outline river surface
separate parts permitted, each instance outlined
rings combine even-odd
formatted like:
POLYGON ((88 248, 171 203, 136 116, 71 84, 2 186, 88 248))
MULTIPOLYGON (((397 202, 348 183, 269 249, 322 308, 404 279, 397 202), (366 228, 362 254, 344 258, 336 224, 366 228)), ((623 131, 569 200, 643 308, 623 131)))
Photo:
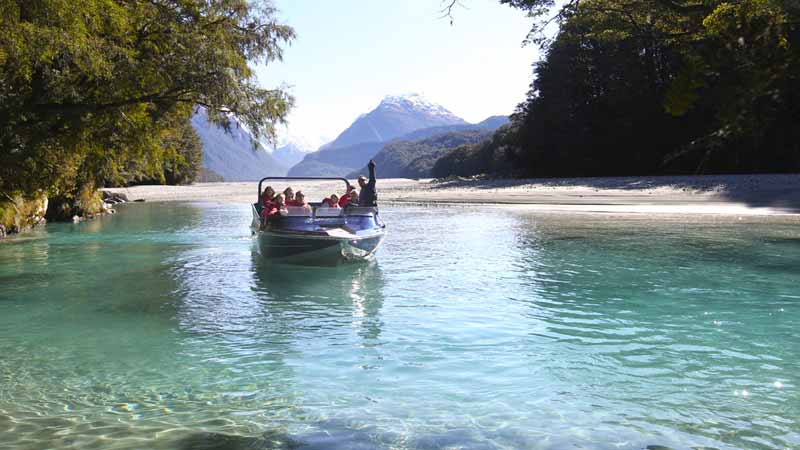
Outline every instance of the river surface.
POLYGON ((554 449, 800 448, 800 219, 688 218, 544 214, 504 208, 428 207, 385 207, 381 213, 390 231, 374 262, 329 268, 279 266, 263 261, 248 230, 249 206, 208 203, 125 204, 117 215, 78 224, 56 224, 0 243, 0 449, 554 449))

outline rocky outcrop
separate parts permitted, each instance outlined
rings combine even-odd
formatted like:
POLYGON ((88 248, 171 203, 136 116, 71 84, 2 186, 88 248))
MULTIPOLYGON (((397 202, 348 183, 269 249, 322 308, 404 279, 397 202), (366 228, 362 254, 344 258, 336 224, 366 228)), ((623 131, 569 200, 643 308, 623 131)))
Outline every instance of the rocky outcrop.
POLYGON ((111 192, 103 190, 101 191, 102 199, 104 203, 112 205, 121 203, 125 203, 130 201, 125 193, 119 193, 111 192))
POLYGON ((0 238, 29 230, 37 225, 52 221, 78 222, 105 214, 114 213, 113 205, 130 201, 124 193, 115 193, 95 190, 93 186, 85 186, 73 195, 66 195, 49 198, 43 193, 28 194, 19 192, 10 194, 0 192, 0 238))
POLYGON ((109 209, 100 192, 95 189, 93 185, 86 185, 80 189, 77 193, 69 195, 57 196, 50 199, 50 204, 46 216, 47 220, 54 221, 71 221, 76 222, 83 219, 90 219, 98 215, 106 213, 109 209))
POLYGON ((4 237, 9 234, 17 233, 28 230, 36 226, 45 222, 45 217, 48 206, 48 197, 43 193, 28 194, 18 193, 2 193, 0 196, 0 238, 4 237))

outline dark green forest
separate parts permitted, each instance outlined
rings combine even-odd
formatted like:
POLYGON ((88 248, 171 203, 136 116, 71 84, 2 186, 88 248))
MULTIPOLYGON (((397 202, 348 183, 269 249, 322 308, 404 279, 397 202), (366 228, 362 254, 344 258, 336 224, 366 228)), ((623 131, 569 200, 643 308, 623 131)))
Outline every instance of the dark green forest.
MULTIPOLYGON (((230 127, 229 114, 234 114, 257 136, 273 137, 276 123, 283 122, 294 100, 285 91, 259 88, 249 64, 280 59, 282 47, 294 38, 293 29, 276 21, 274 9, 268 1, 139 0, 0 0, 0 199, 18 204, 23 196, 46 197, 69 206, 96 187, 140 182, 159 183, 180 183, 194 180, 198 175, 202 154, 199 141, 188 121, 198 104, 207 107, 211 121, 223 127, 230 127)), ((64 214, 77 212, 67 207, 64 214)))
POLYGON ((434 175, 491 173, 518 176, 595 176, 713 173, 800 172, 800 2, 793 0, 571 0, 557 8, 551 0, 500 0, 505 4, 523 11, 536 21, 525 42, 541 46, 543 57, 534 64, 534 79, 526 99, 518 106, 510 124, 479 145, 458 148, 437 163, 434 175))

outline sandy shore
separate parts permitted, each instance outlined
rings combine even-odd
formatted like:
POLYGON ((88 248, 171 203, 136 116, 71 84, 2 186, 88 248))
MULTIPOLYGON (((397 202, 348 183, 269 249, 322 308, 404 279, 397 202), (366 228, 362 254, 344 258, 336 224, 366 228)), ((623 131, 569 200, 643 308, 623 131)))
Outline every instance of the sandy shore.
MULTIPOLYGON (((415 203, 506 204, 541 211, 665 214, 793 215, 800 215, 800 174, 785 175, 666 176, 662 177, 633 177, 490 180, 457 179, 446 182, 435 182, 431 180, 378 179, 379 200, 384 203, 406 202, 415 203)), ((143 199, 147 201, 202 201, 250 203, 256 200, 257 182, 237 182, 233 183, 202 183, 189 186, 138 186, 130 188, 116 188, 109 191, 126 193, 130 199, 143 199)), ((310 201, 317 201, 333 192, 343 192, 343 182, 303 181, 291 184, 296 189, 302 189, 310 201)), ((283 189, 285 183, 273 183, 273 187, 283 189)))

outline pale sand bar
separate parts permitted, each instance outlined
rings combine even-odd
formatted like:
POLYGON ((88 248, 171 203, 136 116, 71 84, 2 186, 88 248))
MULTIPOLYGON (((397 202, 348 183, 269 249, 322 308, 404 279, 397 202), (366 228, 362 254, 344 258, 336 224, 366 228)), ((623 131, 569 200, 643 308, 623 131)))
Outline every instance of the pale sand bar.
MULTIPOLYGON (((740 175, 532 179, 460 179, 439 183, 428 180, 394 179, 379 179, 377 185, 380 203, 433 203, 518 205, 527 209, 560 212, 632 213, 647 214, 718 214, 741 215, 800 215, 800 174, 783 175, 740 175)), ((142 186, 108 189, 109 191, 126 193, 130 200, 141 199, 150 202, 173 201, 201 201, 250 203, 256 200, 257 182, 227 182, 223 183, 203 183, 187 186, 142 186)), ((299 181, 291 183, 292 188, 304 190, 309 201, 318 201, 333 192, 341 194, 345 185, 341 182, 299 181)), ((288 184, 272 182, 274 188, 281 190, 288 184)))

